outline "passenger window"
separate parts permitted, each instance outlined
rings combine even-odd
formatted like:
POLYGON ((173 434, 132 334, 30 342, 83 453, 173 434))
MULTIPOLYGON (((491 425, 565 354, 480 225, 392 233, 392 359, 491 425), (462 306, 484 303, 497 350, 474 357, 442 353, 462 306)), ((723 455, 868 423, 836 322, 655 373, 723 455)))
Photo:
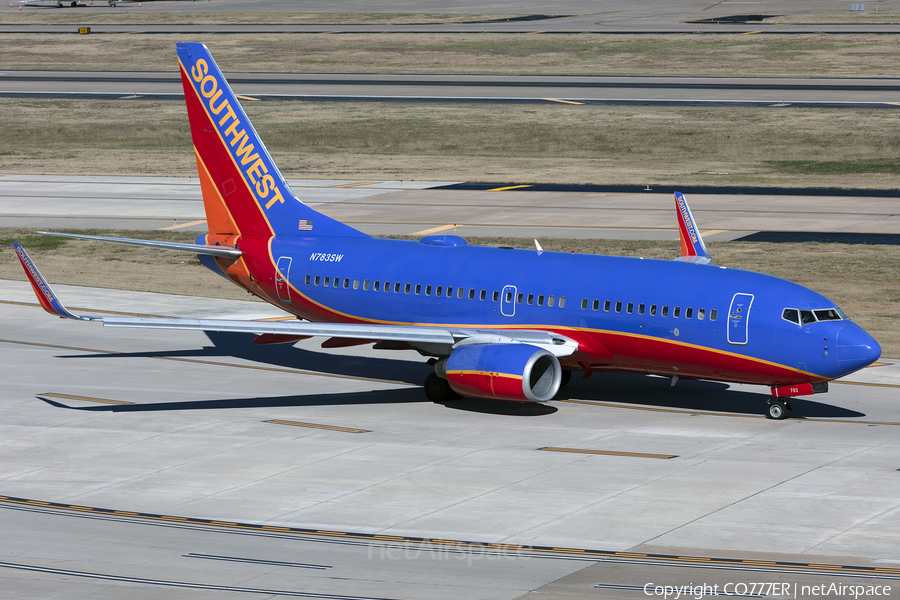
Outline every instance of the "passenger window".
POLYGON ((369 280, 365 279, 363 283, 363 290, 368 290, 369 288, 369 280))
POLYGON ((559 306, 560 308, 564 308, 565 307, 566 299, 565 297, 560 297, 559 302, 559 306))
POLYGON ((470 288, 469 290, 468 297, 471 301, 472 300, 475 298, 475 292, 474 288, 470 288))
POLYGON ((649 312, 650 316, 656 316, 657 310, 657 305, 653 304, 654 305, 651 305, 649 312))
POLYGON ((673 312, 673 317, 675 318, 679 318, 680 316, 681 307, 679 306, 675 306, 673 312))
POLYGON ((532 294, 528 294, 527 299, 527 303, 528 305, 532 305, 534 300, 534 295, 532 294))
POLYGON ((604 303, 604 310, 605 312, 609 312, 610 311, 611 303, 608 299, 604 303))
MULTIPOLYGON (((354 279, 353 284, 353 288, 354 290, 358 290, 359 288, 359 279, 354 279)), ((367 287, 367 284, 366 285, 367 287)))
POLYGON ((835 309, 825 309, 823 310, 815 310, 814 313, 818 321, 837 320, 841 320, 842 317, 840 315, 835 309))
POLYGON ((693 311, 692 307, 687 307, 685 310, 685 318, 687 319, 691 319, 693 311))
POLYGON ((581 309, 584 310, 586 310, 588 305, 588 300, 587 298, 583 298, 581 305, 581 309))
POLYGON ((376 292, 380 290, 380 282, 379 280, 375 280, 373 284, 373 291, 377 291, 376 292))
POLYGON ((406 283, 404 287, 404 293, 409 294, 411 290, 411 285, 410 283, 406 283))
POLYGON ((795 324, 800 324, 799 310, 787 308, 783 310, 782 318, 786 320, 795 324))
POLYGON ((334 288, 338 288, 340 284, 340 278, 336 277, 334 277, 332 281, 333 285, 334 288))
POLYGON ((350 282, 349 278, 344 278, 343 283, 343 288, 345 289, 349 288, 349 284, 350 282))
POLYGON ((315 286, 319 286, 320 284, 320 276, 316 275, 314 279, 314 284, 315 286))
POLYGON ((497 302, 499 299, 499 292, 495 290, 492 295, 492 300, 493 302, 497 302))
POLYGON ((421 292, 421 284, 416 284, 414 289, 415 291, 415 295, 419 295, 421 292))
POLYGON ((626 313, 628 314, 632 314, 633 312, 633 306, 634 306, 632 302, 628 302, 626 306, 626 313))
MULTIPOLYGON (((394 285, 394 293, 399 293, 401 288, 401 283, 399 282, 395 282, 394 285)), ((407 292, 408 294, 408 289, 407 292)))
POLYGON ((645 311, 645 304, 641 303, 638 306, 638 313, 639 315, 643 315, 645 311))
POLYGON ((801 310, 800 312, 801 320, 801 324, 807 324, 815 322, 815 318, 812 311, 806 310, 801 310))
POLYGON ((596 311, 599 310, 600 302, 599 300, 595 299, 592 304, 592 310, 596 311))
POLYGON ((425 291, 425 295, 428 296, 430 296, 431 295, 432 287, 431 285, 426 285, 425 291))
POLYGON ((538 306, 543 306, 544 300, 544 295, 538 295, 538 303, 537 301, 538 306))
POLYGON ((330 278, 329 276, 325 276, 324 279, 324 287, 329 287, 330 283, 330 278))
POLYGON ((437 286, 435 293, 435 296, 440 297, 442 296, 443 289, 442 286, 437 286))
POLYGON ((457 288, 457 298, 459 299, 463 299, 464 295, 464 288, 460 287, 461 288, 457 288))
POLYGON ((551 296, 548 297, 548 307, 553 307, 555 303, 555 297, 551 295, 551 296))
POLYGON ((662 308, 661 316, 663 317, 667 317, 668 315, 668 308, 670 308, 666 305, 663 305, 662 308))
POLYGON ((522 304, 523 302, 524 294, 522 293, 518 293, 517 296, 517 301, 516 299, 517 304, 522 304))
POLYGON ((486 299, 486 290, 482 289, 480 292, 479 298, 482 302, 483 301, 486 299))
POLYGON ((453 295, 453 289, 451 286, 447 286, 446 289, 446 297, 451 298, 453 295))
POLYGON ((622 302, 621 301, 617 301, 615 307, 615 312, 617 313, 621 313, 622 306, 622 302))
POLYGON ((698 320, 704 320, 705 318, 705 309, 703 308, 699 308, 698 310, 698 314, 697 316, 698 320))
POLYGON ((311 279, 311 275, 307 274, 306 276, 305 274, 305 284, 308 285, 310 284, 311 279))
POLYGON ((716 321, 717 317, 717 309, 711 309, 710 312, 710 320, 712 321, 716 321))
POLYGON ((511 291, 507 291, 506 293, 506 297, 505 302, 508 303, 512 303, 513 299, 513 295, 511 291))

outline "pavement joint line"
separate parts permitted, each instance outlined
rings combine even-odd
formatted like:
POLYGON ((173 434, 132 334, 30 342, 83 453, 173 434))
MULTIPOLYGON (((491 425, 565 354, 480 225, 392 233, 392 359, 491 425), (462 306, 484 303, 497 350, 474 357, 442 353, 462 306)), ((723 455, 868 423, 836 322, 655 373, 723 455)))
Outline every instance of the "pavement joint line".
POLYGON ((121 405, 131 405, 136 404, 132 402, 104 399, 68 394, 51 392, 37 394, 41 396, 66 399, 86 401, 99 403, 121 405))
MULTIPOLYGON (((765 419, 765 415, 755 415, 675 409, 658 408, 615 404, 601 402, 569 399, 559 399, 555 401, 632 410, 640 410, 656 412, 725 417, 765 419)), ((874 425, 887 425, 898 426, 900 422, 890 422, 844 419, 834 419, 810 417, 785 418, 784 421, 839 423, 874 425)), ((900 387, 888 384, 864 384, 860 383, 856 385, 869 385, 891 387, 900 387)), ((852 382, 830 382, 834 383, 854 383, 852 382)))
POLYGON ((548 451, 570 453, 575 453, 603 455, 646 458, 665 459, 670 459, 677 458, 679 455, 666 455, 660 454, 642 453, 615 451, 596 450, 558 447, 542 447, 536 449, 540 451, 548 451))
MULTIPOLYGON (((177 361, 200 364, 258 370, 291 374, 327 377, 414 387, 420 387, 416 384, 400 381, 395 381, 357 376, 335 374, 295 369, 289 369, 273 367, 266 367, 255 365, 244 365, 232 363, 175 357, 149 355, 141 355, 146 358, 177 361)), ((36 346, 114 355, 123 355, 123 352, 94 349, 24 341, 0 339, 0 343, 6 343, 36 346)))
POLYGON ((337 431, 351 433, 369 433, 371 430, 352 428, 303 422, 275 419, 263 421, 263 423, 269 423, 301 427, 337 431))
POLYGON ((163 586, 173 588, 183 588, 259 594, 270 596, 281 596, 324 599, 331 600, 388 600, 384 598, 379 598, 322 593, 242 587, 181 581, 165 580, 145 578, 54 568, 7 562, 0 562, 0 567, 5 568, 93 579, 124 582, 147 585, 163 586))
MULTIPOLYGON (((481 550, 488 549, 510 550, 540 554, 577 553, 580 557, 591 557, 599 561, 612 561, 632 556, 640 558, 639 564, 662 564, 668 566, 702 565, 714 568, 752 570, 761 570, 759 566, 776 567, 784 572, 813 572, 828 575, 837 573, 862 577, 888 576, 880 578, 900 579, 900 568, 879 567, 774 561, 759 565, 762 561, 709 557, 656 554, 638 554, 578 548, 563 548, 552 546, 532 546, 513 544, 436 539, 355 532, 338 532, 296 527, 276 527, 255 523, 227 522, 201 518, 179 517, 178 526, 191 525, 202 528, 221 527, 231 531, 237 529, 265 532, 277 530, 296 535, 311 536, 338 536, 363 540, 392 541, 428 546, 449 545, 472 548, 481 550)), ((58 512, 76 511, 80 514, 88 512, 101 516, 113 516, 134 515, 134 519, 164 521, 172 516, 138 512, 128 512, 45 501, 41 506, 35 506, 36 500, 0 495, 0 507, 30 506, 32 510, 50 510, 58 512)))

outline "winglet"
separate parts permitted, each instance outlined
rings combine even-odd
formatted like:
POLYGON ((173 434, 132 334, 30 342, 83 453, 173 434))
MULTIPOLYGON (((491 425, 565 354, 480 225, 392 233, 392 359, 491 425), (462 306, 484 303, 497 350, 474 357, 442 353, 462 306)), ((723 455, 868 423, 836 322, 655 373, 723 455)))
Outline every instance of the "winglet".
POLYGON ((45 311, 53 315, 69 319, 90 321, 92 318, 76 315, 68 311, 57 298, 47 282, 41 274, 22 246, 16 243, 12 243, 22 265, 40 304, 45 311))
POLYGON ((697 227, 688 205, 682 193, 675 191, 675 196, 681 245, 681 253, 677 259, 698 264, 711 264, 711 258, 697 227))

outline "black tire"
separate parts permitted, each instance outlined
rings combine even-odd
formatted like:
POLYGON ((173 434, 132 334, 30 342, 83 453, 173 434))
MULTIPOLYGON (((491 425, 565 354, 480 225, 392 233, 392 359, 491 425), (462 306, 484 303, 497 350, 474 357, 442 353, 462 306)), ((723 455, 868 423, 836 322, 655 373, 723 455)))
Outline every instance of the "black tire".
POLYGON ((426 397, 433 402, 445 402, 450 399, 451 390, 447 380, 440 378, 436 374, 432 373, 427 376, 423 386, 426 397))
POLYGON ((775 420, 782 420, 788 418, 790 415, 790 404, 779 399, 774 399, 769 402, 767 409, 767 418, 775 420))
POLYGON ((565 386, 570 382, 572 374, 572 370, 566 370, 562 370, 561 382, 560 387, 565 386))

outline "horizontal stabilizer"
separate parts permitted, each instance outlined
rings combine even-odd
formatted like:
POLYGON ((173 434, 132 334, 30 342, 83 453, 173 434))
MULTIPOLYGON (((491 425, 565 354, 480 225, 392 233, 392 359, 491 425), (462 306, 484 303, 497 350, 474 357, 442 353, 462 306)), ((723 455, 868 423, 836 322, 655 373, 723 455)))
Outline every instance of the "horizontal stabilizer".
POLYGON ((174 251, 209 255, 219 257, 237 259, 242 255, 241 251, 235 248, 226 246, 203 245, 188 243, 181 243, 158 241, 85 235, 54 232, 38 231, 38 233, 62 237, 122 244, 162 249, 174 251))
POLYGON ((711 258, 687 203, 682 193, 675 191, 675 196, 679 227, 681 246, 681 253, 677 259, 687 262, 693 262, 697 264, 711 264, 711 258))

